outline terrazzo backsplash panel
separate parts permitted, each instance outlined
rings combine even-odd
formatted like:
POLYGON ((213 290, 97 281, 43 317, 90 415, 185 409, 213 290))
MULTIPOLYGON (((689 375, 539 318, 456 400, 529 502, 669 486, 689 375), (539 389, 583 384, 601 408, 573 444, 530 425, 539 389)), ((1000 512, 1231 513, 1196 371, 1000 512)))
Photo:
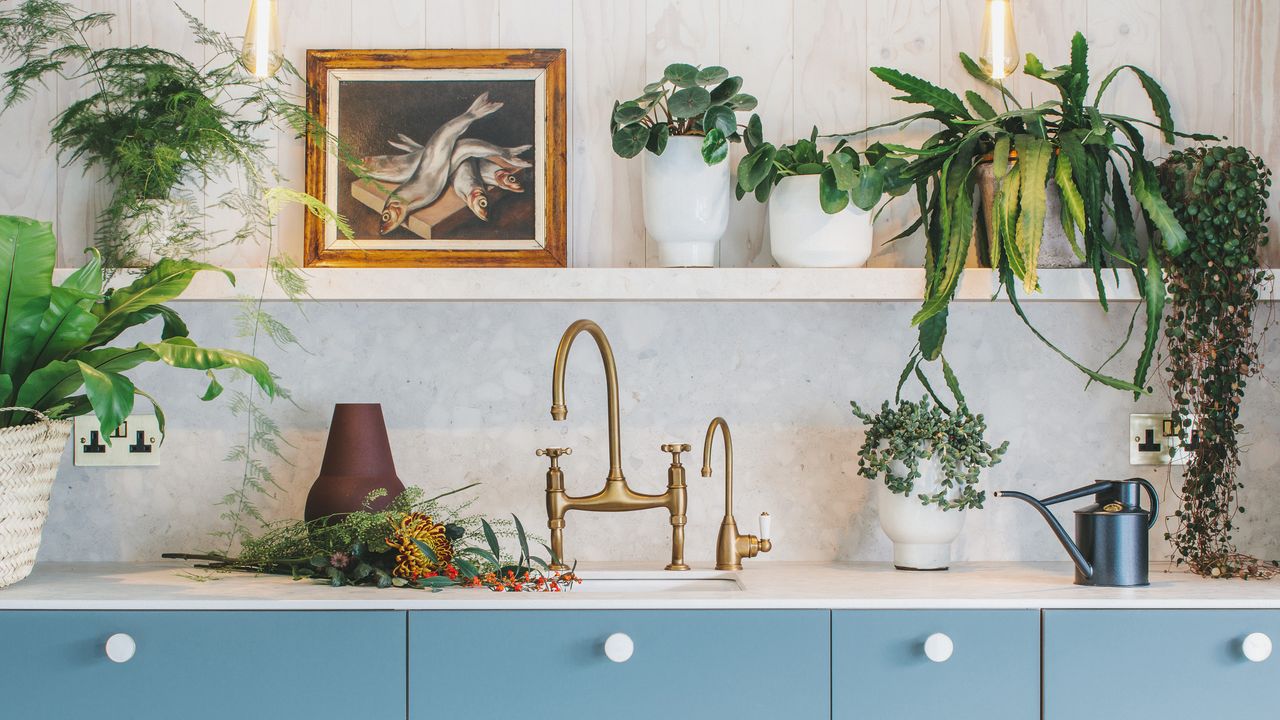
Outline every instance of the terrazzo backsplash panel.
MULTIPOLYGON (((597 491, 608 469, 605 385, 598 352, 588 335, 577 338, 566 375, 568 421, 556 423, 549 416, 552 359, 560 334, 576 318, 594 318, 608 333, 619 365, 623 467, 637 490, 657 492, 664 488, 668 458, 658 447, 668 441, 694 445, 685 462, 690 489, 687 558, 710 562, 723 505, 723 447, 715 440, 710 479, 698 473, 706 425, 717 414, 729 420, 735 445, 736 515, 741 529, 752 532, 761 510, 774 516, 774 552, 757 560, 888 560, 891 546, 878 528, 873 484, 856 474, 862 428, 850 413, 849 400, 876 406, 891 395, 914 339, 907 326, 916 306, 905 303, 368 303, 277 304, 271 308, 296 332, 304 349, 286 349, 261 341, 258 350, 292 392, 292 402, 275 401, 269 410, 292 445, 271 467, 283 490, 257 501, 268 519, 298 517, 321 460, 333 402, 381 402, 384 408, 399 473, 404 482, 438 492, 478 481, 472 509, 496 516, 516 512, 530 529, 545 529, 545 460, 534 455, 536 447, 571 446, 575 452, 562 462, 571 494, 597 491)), ((1010 440, 1007 458, 984 479, 988 490, 1009 487, 1045 496, 1098 479, 1144 476, 1167 488, 1176 471, 1128 466, 1126 443, 1128 413, 1165 411, 1160 395, 1134 402, 1128 394, 1093 385, 1030 335, 1005 304, 967 303, 953 308, 948 350, 972 405, 987 416, 992 440, 1010 440)), ((159 468, 74 468, 68 451, 56 484, 40 557, 44 561, 154 560, 163 552, 225 549, 210 533, 228 528, 217 502, 240 483, 240 466, 223 458, 244 439, 244 420, 231 416, 225 398, 202 404, 203 376, 164 368, 143 368, 136 381, 162 401, 170 422, 159 468)), ((1280 461, 1280 398, 1270 364, 1280 353, 1274 337, 1263 345, 1264 374, 1252 381, 1243 418, 1247 431, 1241 476, 1246 486, 1238 539, 1243 550, 1280 558, 1280 491, 1273 476, 1280 461)), ((659 568, 669 554, 669 525, 664 510, 633 513, 569 513, 565 555, 582 560, 649 561, 659 568)), ((985 510, 969 513, 954 555, 960 560, 1053 560, 1066 558, 1042 520, 1023 504, 989 499, 985 510)), ((1101 362, 1123 337, 1133 305, 1117 304, 1109 317, 1091 303, 1038 303, 1026 307, 1040 328, 1087 363, 1101 362)), ((237 305, 222 302, 181 304, 194 336, 204 345, 246 347, 235 335, 237 305)), ((1123 374, 1133 363, 1127 351, 1108 367, 1123 374)), ((1158 540, 1153 553, 1164 558, 1168 549, 1158 540)))

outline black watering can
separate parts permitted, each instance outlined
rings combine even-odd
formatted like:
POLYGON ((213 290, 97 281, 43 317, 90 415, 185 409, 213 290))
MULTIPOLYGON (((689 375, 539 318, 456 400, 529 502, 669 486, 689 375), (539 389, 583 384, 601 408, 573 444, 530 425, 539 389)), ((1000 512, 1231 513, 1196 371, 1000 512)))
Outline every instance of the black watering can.
POLYGON ((1144 478, 1132 478, 1126 480, 1102 481, 1040 500, 1021 492, 997 491, 993 496, 1017 498, 1030 503, 1045 518, 1075 564, 1075 584, 1115 587, 1144 586, 1148 584, 1148 532, 1157 520, 1158 502, 1156 489, 1144 478), (1095 494, 1095 504, 1075 510, 1076 538, 1075 543, 1047 506, 1083 497, 1095 494), (1150 501, 1150 510, 1140 507, 1139 488, 1144 489, 1150 501))

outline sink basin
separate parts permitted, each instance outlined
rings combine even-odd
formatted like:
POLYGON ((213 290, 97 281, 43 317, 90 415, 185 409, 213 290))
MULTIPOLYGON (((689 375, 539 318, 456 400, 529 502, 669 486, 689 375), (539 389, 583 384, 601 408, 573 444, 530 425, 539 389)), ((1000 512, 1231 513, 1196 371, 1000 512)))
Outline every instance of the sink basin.
POLYGON ((733 574, 718 572, 669 572, 665 571, 635 572, 579 571, 578 574, 584 582, 573 587, 572 592, 603 593, 651 593, 674 592, 729 592, 742 590, 742 586, 733 574))

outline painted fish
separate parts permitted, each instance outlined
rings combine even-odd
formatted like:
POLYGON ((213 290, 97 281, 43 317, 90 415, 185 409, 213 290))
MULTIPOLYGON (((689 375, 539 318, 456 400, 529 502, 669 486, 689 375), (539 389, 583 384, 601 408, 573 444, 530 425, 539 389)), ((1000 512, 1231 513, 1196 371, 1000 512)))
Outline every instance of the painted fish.
POLYGON ((497 187, 512 192, 521 193, 525 190, 516 176, 516 172, 488 159, 480 159, 475 161, 478 166, 480 177, 487 186, 497 187))
POLYGON ((449 180, 450 161, 458 139, 474 122, 495 112, 502 107, 503 103, 490 100, 487 92, 478 96, 467 111, 438 128, 421 151, 421 157, 412 175, 395 189, 384 204, 379 232, 384 235, 399 227, 411 213, 434 202, 444 190, 449 180))
POLYGON ((454 191, 467 205, 478 218, 487 221, 488 217, 487 210, 488 200, 477 169, 477 160, 469 159, 460 165, 453 175, 452 186, 454 191))
MULTIPOLYGON (((403 183, 411 177, 421 159, 423 146, 400 133, 397 141, 388 141, 392 147, 402 150, 402 154, 372 156, 362 157, 362 163, 366 172, 370 177, 385 182, 403 183)), ((450 163, 450 172, 454 171, 466 160, 472 158, 500 157, 509 164, 518 168, 532 167, 532 163, 517 156, 531 149, 532 145, 502 147, 486 141, 470 138, 458 139, 450 163)))

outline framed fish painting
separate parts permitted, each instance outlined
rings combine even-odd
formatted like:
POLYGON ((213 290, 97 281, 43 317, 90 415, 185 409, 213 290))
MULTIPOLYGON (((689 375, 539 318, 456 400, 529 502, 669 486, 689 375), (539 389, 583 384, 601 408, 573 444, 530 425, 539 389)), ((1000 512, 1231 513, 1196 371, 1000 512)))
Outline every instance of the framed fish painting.
POLYGON ((480 266, 565 267, 567 255, 566 189, 565 50, 423 50, 313 50, 307 51, 308 109, 325 124, 324 130, 314 129, 307 142, 306 189, 346 220, 353 234, 342 233, 334 221, 308 213, 305 226, 305 265, 312 267, 367 267, 480 266))

